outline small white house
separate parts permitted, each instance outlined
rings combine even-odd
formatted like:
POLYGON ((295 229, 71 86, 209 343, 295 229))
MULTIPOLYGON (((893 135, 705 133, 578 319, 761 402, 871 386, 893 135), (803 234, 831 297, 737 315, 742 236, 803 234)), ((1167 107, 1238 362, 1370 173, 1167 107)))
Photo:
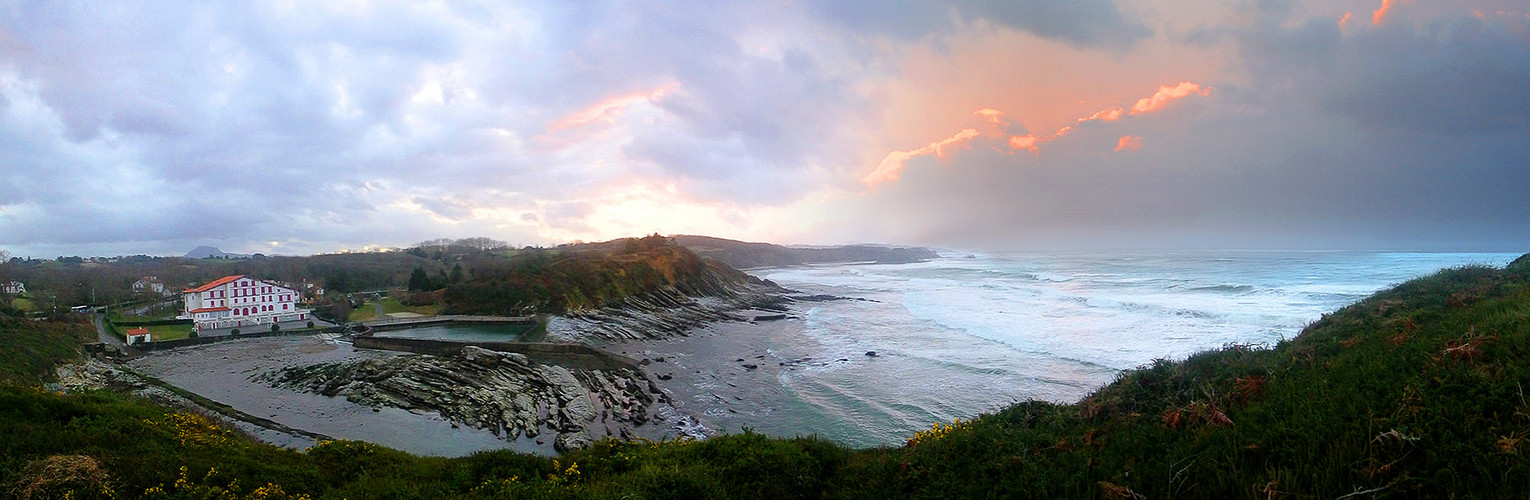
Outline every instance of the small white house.
POLYGON ((26 293, 26 288, 24 284, 18 281, 10 281, 0 285, 0 292, 1 292, 11 295, 15 295, 23 293, 26 293))
POLYGON ((224 277, 201 286, 183 291, 183 310, 179 318, 193 320, 196 330, 227 328, 292 321, 305 321, 310 319, 311 310, 298 308, 297 304, 301 300, 299 291, 283 285, 239 275, 224 277))
POLYGON ((135 328, 125 331, 126 343, 129 345, 151 342, 152 340, 150 332, 147 328, 135 328))

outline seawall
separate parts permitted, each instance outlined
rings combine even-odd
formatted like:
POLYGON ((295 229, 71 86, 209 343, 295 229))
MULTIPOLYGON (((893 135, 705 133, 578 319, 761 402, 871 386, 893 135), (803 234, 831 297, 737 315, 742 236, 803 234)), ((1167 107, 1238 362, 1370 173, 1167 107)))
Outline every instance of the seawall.
POLYGON ((531 316, 519 317, 491 316, 465 315, 441 315, 413 318, 387 318, 360 322, 375 331, 383 331, 439 324, 460 323, 508 324, 534 324, 538 322, 536 317, 531 316))
POLYGON ((358 348, 378 349, 444 356, 456 355, 463 347, 473 346, 494 351, 520 353, 539 363, 584 369, 636 369, 639 365, 634 359, 587 345, 574 343, 525 342, 463 342, 426 339, 416 339, 358 336, 353 339, 353 345, 358 348))

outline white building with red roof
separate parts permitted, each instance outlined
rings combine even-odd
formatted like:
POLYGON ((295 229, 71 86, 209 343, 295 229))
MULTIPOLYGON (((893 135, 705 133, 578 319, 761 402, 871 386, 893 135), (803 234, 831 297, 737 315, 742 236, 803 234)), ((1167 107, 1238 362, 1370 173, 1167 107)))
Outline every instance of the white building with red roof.
POLYGON ((196 330, 227 328, 292 321, 304 321, 309 319, 311 311, 297 308, 300 296, 297 290, 272 282, 260 280, 241 275, 227 276, 195 288, 184 290, 182 294, 184 306, 180 318, 193 320, 196 330))

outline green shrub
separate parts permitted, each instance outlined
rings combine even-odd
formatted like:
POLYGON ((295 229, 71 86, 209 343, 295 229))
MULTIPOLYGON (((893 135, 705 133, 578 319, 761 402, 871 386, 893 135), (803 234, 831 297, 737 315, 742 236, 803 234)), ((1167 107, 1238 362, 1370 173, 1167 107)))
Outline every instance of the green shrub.
POLYGON ((280 329, 280 325, 277 323, 273 323, 271 326, 270 330, 273 332, 278 332, 280 329))
POLYGON ((193 330, 188 334, 188 338, 194 339, 199 338, 199 335, 197 331, 193 330))
POLYGON ((307 328, 313 328, 315 327, 315 323, 312 321, 308 321, 306 324, 307 328))
POLYGON ((232 335, 238 335, 241 333, 239 328, 235 328, 230 331, 231 336, 232 335))

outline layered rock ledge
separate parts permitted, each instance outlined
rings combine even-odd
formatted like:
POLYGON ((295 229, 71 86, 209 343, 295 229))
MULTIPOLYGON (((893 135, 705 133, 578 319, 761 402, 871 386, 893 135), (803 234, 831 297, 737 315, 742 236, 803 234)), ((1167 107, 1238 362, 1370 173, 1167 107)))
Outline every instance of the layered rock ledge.
POLYGON ((435 411, 453 423, 487 429, 507 439, 553 437, 555 448, 561 451, 580 448, 601 437, 632 438, 632 429, 654 420, 656 407, 668 403, 668 396, 644 373, 636 369, 574 369, 538 363, 521 354, 500 352, 469 346, 452 356, 420 355, 283 368, 254 375, 252 379, 280 387, 332 396, 342 396, 357 404, 394 407, 417 411, 435 411))

